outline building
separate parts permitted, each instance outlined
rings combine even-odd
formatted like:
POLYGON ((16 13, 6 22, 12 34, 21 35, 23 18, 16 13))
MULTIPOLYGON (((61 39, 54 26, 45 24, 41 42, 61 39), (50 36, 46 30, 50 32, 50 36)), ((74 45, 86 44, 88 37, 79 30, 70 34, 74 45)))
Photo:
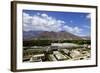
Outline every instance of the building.
POLYGON ((65 60, 67 59, 63 54, 58 51, 53 51, 54 56, 55 56, 58 61, 65 60))
POLYGON ((38 55, 34 55, 30 58, 30 62, 39 62, 43 60, 41 59, 45 58, 45 55, 44 54, 36 54, 38 55))
POLYGON ((77 47, 81 47, 82 46, 72 43, 51 43, 51 46, 54 47, 67 48, 77 47))

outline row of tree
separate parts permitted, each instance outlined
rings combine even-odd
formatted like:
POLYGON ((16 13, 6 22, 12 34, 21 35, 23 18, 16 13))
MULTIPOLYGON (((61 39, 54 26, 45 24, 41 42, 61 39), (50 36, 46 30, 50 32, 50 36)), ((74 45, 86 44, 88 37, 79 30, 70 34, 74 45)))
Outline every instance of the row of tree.
POLYGON ((91 44, 91 41, 89 40, 32 40, 28 41, 23 41, 23 46, 47 46, 52 44, 50 43, 73 43, 81 45, 84 44, 91 44))

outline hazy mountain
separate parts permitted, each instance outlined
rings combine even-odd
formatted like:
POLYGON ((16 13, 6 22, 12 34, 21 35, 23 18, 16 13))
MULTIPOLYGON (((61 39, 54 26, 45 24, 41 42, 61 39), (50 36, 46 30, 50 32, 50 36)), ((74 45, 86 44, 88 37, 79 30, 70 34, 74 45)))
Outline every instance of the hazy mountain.
POLYGON ((63 31, 57 32, 50 31, 52 32, 46 31, 24 31, 23 34, 23 39, 26 40, 39 39, 44 39, 48 40, 46 39, 51 40, 81 40, 82 38, 71 33, 63 31))
POLYGON ((81 38, 68 32, 63 31, 59 32, 52 32, 54 31, 50 32, 47 31, 43 32, 37 37, 43 39, 58 40, 76 40, 81 39, 81 38))
POLYGON ((25 40, 29 40, 35 37, 41 33, 41 31, 23 31, 23 39, 25 40))

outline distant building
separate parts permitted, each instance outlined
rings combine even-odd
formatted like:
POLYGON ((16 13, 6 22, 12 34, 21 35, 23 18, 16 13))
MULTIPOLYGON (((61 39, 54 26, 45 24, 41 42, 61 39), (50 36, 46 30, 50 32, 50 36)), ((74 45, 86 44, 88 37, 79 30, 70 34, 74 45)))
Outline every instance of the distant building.
POLYGON ((72 43, 51 43, 51 46, 55 48, 61 47, 59 48, 63 47, 61 48, 67 48, 76 47, 80 47, 82 46, 72 43))
POLYGON ((53 51, 54 56, 55 56, 58 61, 65 60, 67 59, 63 54, 57 51, 53 51))
POLYGON ((51 55, 48 55, 48 59, 51 61, 57 61, 57 60, 53 54, 49 54, 51 55))
POLYGON ((36 54, 38 55, 34 55, 30 58, 30 62, 39 62, 43 60, 41 59, 45 57, 45 55, 43 54, 36 54))
POLYGON ((72 50, 70 56, 73 58, 79 57, 81 54, 80 52, 76 50, 72 50))
POLYGON ((88 45, 88 48, 91 48, 91 45, 88 45))

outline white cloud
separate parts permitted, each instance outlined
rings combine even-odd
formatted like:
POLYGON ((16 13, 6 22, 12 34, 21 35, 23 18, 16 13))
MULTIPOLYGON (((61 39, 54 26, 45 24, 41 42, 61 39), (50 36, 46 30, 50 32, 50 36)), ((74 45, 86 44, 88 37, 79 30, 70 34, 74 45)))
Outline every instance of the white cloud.
POLYGON ((66 22, 62 20, 59 20, 53 17, 46 15, 48 14, 42 13, 44 14, 37 13, 36 15, 30 16, 29 14, 25 13, 23 13, 23 30, 26 31, 53 31, 57 32, 60 31, 64 31, 62 30, 66 31, 76 34, 80 34, 82 30, 81 28, 77 27, 71 27, 67 25, 66 26, 66 22))
POLYGON ((85 17, 88 19, 92 18, 91 17, 91 14, 89 14, 85 17))
POLYGON ((23 21, 24 25, 23 23, 24 26, 23 27, 25 31, 35 30, 38 31, 38 30, 43 31, 61 31, 61 27, 64 23, 64 21, 58 20, 49 16, 46 14, 40 14, 38 13, 37 15, 31 16, 29 14, 23 13, 23 21))
POLYGON ((44 17, 48 18, 48 15, 46 14, 41 14, 42 17, 44 17))
POLYGON ((32 18, 33 17, 29 16, 29 14, 23 13, 23 23, 28 24, 30 24, 30 22, 32 18))
POLYGON ((86 25, 82 26, 87 29, 90 29, 90 26, 86 25))
POLYGON ((77 27, 70 27, 66 25, 63 27, 64 30, 74 34, 77 35, 77 34, 81 34, 82 30, 81 28, 77 27))

